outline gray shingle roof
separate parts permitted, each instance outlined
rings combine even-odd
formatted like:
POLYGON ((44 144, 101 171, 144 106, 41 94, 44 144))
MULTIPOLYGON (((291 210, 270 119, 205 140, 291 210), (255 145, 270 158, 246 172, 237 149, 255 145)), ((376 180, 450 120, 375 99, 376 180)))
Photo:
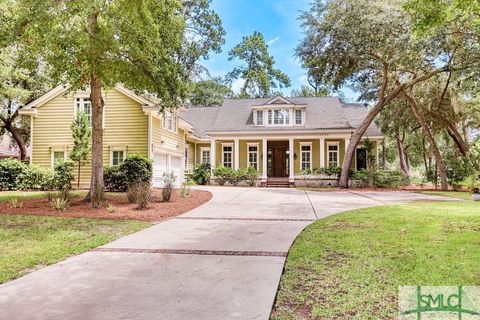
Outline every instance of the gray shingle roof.
MULTIPOLYGON (((223 132, 246 131, 256 132, 257 131, 285 131, 308 130, 335 129, 353 129, 360 124, 363 119, 367 114, 368 110, 360 104, 343 104, 339 98, 333 97, 293 97, 287 99, 295 104, 306 106, 306 120, 303 126, 284 127, 258 126, 253 125, 253 119, 252 106, 258 105, 262 105, 272 99, 267 98, 253 99, 226 99, 221 107, 192 107, 180 113, 181 117, 193 125, 195 133, 198 137, 207 137, 206 132, 215 131, 223 132)), ((376 126, 372 124, 367 131, 366 136, 382 135, 376 126)))

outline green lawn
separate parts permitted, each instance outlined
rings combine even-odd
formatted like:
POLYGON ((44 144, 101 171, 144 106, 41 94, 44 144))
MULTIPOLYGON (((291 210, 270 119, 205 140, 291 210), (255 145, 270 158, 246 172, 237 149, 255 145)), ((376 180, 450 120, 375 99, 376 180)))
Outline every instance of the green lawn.
POLYGON ((424 203, 378 207, 352 211, 328 217, 315 223, 303 231, 290 250, 271 319, 397 319, 397 290, 400 285, 480 285, 480 204, 471 201, 450 203, 446 202, 424 203))
POLYGON ((87 219, 32 216, 18 216, 0 215, 0 283, 19 277, 37 268, 57 262, 69 256, 79 254, 128 234, 149 227, 149 223, 136 221, 87 219))
POLYGON ((419 191, 418 193, 434 195, 445 196, 463 199, 466 200, 472 200, 470 192, 454 191, 419 191))

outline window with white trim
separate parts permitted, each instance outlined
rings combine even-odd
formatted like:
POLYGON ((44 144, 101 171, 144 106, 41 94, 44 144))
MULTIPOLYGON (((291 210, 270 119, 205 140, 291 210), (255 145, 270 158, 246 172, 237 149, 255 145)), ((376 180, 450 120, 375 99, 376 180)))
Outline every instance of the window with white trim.
POLYGON ((335 145, 328 145, 328 167, 338 167, 339 165, 339 147, 336 143, 335 145))
POLYGON ((272 109, 274 110, 269 110, 267 111, 268 115, 268 124, 271 125, 286 125, 290 124, 290 110, 288 109, 272 109))
POLYGON ((210 149, 201 149, 201 162, 202 164, 206 163, 210 163, 210 149))
POLYGON ((256 113, 257 120, 256 124, 259 125, 263 125, 263 114, 264 114, 263 110, 257 110, 256 113))
POLYGON ((55 164, 60 161, 65 160, 66 160, 66 151, 64 150, 52 150, 51 157, 51 167, 54 168, 55 164))
POLYGON ((163 114, 163 118, 162 123, 163 129, 164 129, 174 132, 178 131, 177 130, 177 117, 175 112, 173 111, 164 111, 163 114))
POLYGON ((254 167, 257 171, 258 169, 258 145, 247 145, 248 149, 247 156, 247 163, 248 167, 254 167))
POLYGON ((84 112, 87 116, 88 121, 91 127, 92 125, 92 105, 89 97, 76 97, 75 100, 75 113, 80 112, 84 112))
POLYGON ((222 165, 225 167, 233 168, 233 146, 231 145, 224 145, 222 148, 222 165))
POLYGON ((302 110, 295 110, 295 124, 298 125, 302 125, 303 121, 302 110))
POLYGON ((312 167, 312 145, 310 144, 302 144, 300 145, 301 153, 301 170, 311 169, 312 167))
POLYGON ((125 156, 125 151, 123 150, 112 150, 111 155, 111 165, 119 165, 124 162, 125 156))

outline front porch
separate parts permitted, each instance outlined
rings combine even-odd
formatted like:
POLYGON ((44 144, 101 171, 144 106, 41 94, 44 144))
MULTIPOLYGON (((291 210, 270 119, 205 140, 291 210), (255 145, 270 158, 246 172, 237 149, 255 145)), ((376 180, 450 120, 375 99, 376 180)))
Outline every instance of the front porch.
MULTIPOLYGON (((195 158, 199 162, 204 162, 208 159, 213 169, 220 165, 236 169, 252 166, 260 172, 260 185, 265 186, 270 185, 293 186, 302 172, 318 168, 337 167, 341 166, 343 162, 345 151, 350 141, 350 132, 346 134, 333 134, 311 135, 301 134, 257 136, 247 135, 238 137, 226 136, 211 137, 210 143, 197 146, 198 153, 195 158)), ((362 159, 355 157, 352 163, 352 169, 356 169, 358 165, 363 166, 362 159)), ((370 139, 375 141, 375 151, 378 159, 378 143, 380 139, 370 139)))

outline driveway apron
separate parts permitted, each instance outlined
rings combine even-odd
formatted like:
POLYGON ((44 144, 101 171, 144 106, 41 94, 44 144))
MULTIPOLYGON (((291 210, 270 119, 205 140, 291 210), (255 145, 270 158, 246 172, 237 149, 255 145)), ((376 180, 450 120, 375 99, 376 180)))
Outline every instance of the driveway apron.
POLYGON ((268 319, 270 314, 288 250, 297 235, 308 225, 318 219, 336 213, 352 209, 416 200, 442 200, 446 198, 399 192, 307 192, 295 189, 264 189, 207 187, 214 195, 211 201, 187 213, 80 255, 65 260, 0 286, 0 319, 62 319, 180 319, 268 319))

